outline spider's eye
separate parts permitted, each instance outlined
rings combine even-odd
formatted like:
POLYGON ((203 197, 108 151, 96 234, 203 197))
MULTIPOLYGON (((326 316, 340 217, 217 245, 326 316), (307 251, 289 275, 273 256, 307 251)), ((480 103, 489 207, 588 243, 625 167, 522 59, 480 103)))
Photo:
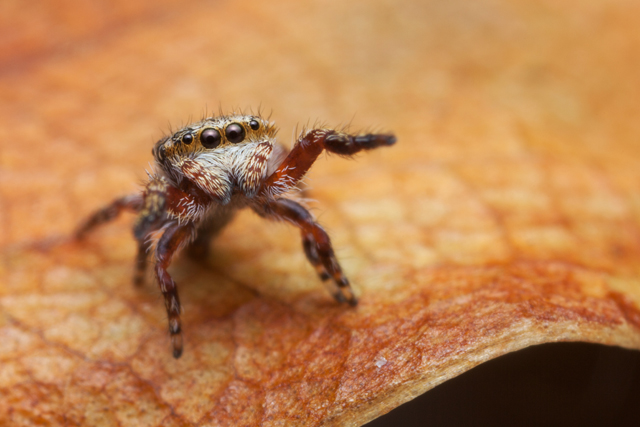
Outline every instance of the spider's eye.
POLYGON ((250 126, 252 130, 258 130, 260 127, 260 123, 256 120, 252 120, 249 122, 249 126, 250 126))
POLYGON ((221 140, 221 136, 219 132, 215 129, 210 128, 205 130, 201 133, 200 138, 202 145, 206 148, 215 148, 220 144, 221 140))
POLYGON ((182 136, 182 142, 188 145, 189 143, 190 145, 193 141, 193 135, 190 133, 188 133, 182 136))
POLYGON ((164 146, 165 145, 156 145, 152 150, 152 155, 158 159, 158 160, 163 161, 166 159, 166 150, 164 146))
POLYGON ((245 134, 245 130, 240 124, 236 123, 232 123, 226 127, 225 131, 225 135, 228 141, 232 143, 238 143, 244 140, 245 134))

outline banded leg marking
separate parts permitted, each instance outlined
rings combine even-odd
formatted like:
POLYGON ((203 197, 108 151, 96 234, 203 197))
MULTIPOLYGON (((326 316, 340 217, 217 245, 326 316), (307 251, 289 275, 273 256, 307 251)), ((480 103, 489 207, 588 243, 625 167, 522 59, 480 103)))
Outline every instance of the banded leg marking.
POLYGON ((188 242, 194 232, 192 224, 182 225, 174 223, 165 230, 156 247, 156 260, 155 271, 159 286, 164 297, 168 318, 169 328, 173 349, 173 354, 174 358, 178 358, 182 355, 183 347, 183 340, 181 332, 181 324, 180 315, 181 307, 177 287, 167 270, 173 256, 182 246, 188 242))
POLYGON ((303 248, 309 262, 313 265, 322 281, 328 286, 329 290, 337 301, 346 302, 353 306, 357 305, 357 300, 348 280, 344 274, 335 255, 329 236, 323 228, 313 220, 312 216, 303 206, 289 199, 278 199, 269 203, 265 214, 269 217, 287 220, 300 228, 302 237, 303 248), (329 279, 333 279, 330 286, 329 279))

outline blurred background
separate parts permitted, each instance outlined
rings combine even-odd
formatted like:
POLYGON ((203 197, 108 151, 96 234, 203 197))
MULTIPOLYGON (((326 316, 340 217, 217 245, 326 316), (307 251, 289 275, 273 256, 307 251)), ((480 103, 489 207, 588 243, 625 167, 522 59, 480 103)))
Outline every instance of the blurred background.
MULTIPOLYGON (((637 221, 639 217, 640 93, 640 3, 627 0, 490 0, 268 1, 59 1, 51 2, 4 0, 0 4, 0 247, 70 232, 81 217, 114 196, 136 190, 149 163, 151 147, 165 132, 204 115, 237 109, 262 111, 279 124, 281 142, 293 144, 295 127, 314 122, 396 132, 399 142, 396 147, 359 158, 356 169, 350 162, 318 162, 311 175, 323 196, 323 183, 345 182, 352 173, 374 178, 379 194, 402 193, 404 214, 390 219, 390 224, 419 223, 425 235, 406 232, 402 261, 414 267, 440 262, 476 265, 520 259, 559 259, 586 265, 637 273, 637 221), (457 210, 474 219, 486 214, 499 223, 499 227, 455 220, 446 200, 464 198, 467 190, 476 193, 489 210, 457 210), (453 189, 439 181, 440 173, 454 178, 458 186, 453 189), (464 245, 455 243, 460 232, 469 238, 464 245)), ((578 365, 588 365, 600 357, 582 349, 569 356, 578 365)), ((450 391, 445 396, 452 411, 464 412, 460 392, 450 391)), ((620 402, 627 402, 626 392, 635 385, 621 387, 620 402)), ((564 358, 563 372, 574 366, 564 358)), ((483 424, 478 419, 464 419, 464 423, 483 424)), ((584 376, 566 382, 584 383, 584 376)), ((618 371, 612 377, 625 379, 618 371)))
POLYGON ((373 157, 392 170, 410 159, 426 166, 453 168, 477 186, 504 184, 499 176, 479 176, 481 171, 528 160, 538 161, 563 156, 566 169, 583 160, 606 172, 626 166, 640 154, 638 113, 640 58, 637 18, 640 5, 631 1, 435 1, 303 1, 299 2, 205 1, 83 1, 29 2, 6 0, 0 6, 0 138, 1 194, 5 200, 21 199, 2 209, 0 244, 71 228, 78 215, 112 195, 133 190, 150 158, 150 146, 169 129, 218 110, 261 109, 280 125, 280 139, 290 145, 295 127, 318 120, 331 125, 352 123, 354 129, 369 128, 395 131, 402 144, 373 157), (35 194, 60 194, 66 204, 55 197, 37 198, 35 194))

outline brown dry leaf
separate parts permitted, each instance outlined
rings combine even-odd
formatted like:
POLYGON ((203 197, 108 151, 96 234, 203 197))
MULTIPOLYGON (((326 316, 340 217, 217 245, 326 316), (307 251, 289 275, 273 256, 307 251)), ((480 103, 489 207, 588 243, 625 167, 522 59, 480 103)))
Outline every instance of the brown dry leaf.
POLYGON ((580 2, 483 0, 479 1, 229 2, 141 2, 32 4, 9 0, 0 4, 0 246, 0 424, 81 426, 338 425, 359 425, 491 358, 537 343, 573 340, 640 348, 640 110, 640 59, 639 4, 618 0, 580 2), (335 157, 318 161, 309 178, 318 217, 331 233, 345 268, 362 300, 356 310, 334 304, 303 257, 297 231, 285 224, 275 226, 245 212, 215 242, 213 254, 203 266, 183 257, 172 266, 184 303, 185 355, 177 361, 171 357, 163 304, 152 283, 140 292, 130 284, 134 252, 130 216, 99 230, 84 244, 63 241, 85 215, 118 195, 137 190, 150 157, 150 147, 170 123, 179 124, 220 104, 226 109, 262 105, 282 127, 280 137, 288 143, 294 125, 320 119, 335 126, 353 119, 353 128, 372 126, 397 132, 399 144, 348 161, 335 157))

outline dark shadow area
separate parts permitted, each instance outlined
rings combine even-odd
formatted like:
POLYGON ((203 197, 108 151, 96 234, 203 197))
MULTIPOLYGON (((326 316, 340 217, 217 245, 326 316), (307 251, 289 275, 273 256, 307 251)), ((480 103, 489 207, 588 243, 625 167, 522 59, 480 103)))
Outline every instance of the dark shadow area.
POLYGON ((613 347, 582 343, 557 343, 531 347, 487 362, 456 378, 452 379, 370 423, 366 427, 414 426, 640 426, 640 352, 613 347))

